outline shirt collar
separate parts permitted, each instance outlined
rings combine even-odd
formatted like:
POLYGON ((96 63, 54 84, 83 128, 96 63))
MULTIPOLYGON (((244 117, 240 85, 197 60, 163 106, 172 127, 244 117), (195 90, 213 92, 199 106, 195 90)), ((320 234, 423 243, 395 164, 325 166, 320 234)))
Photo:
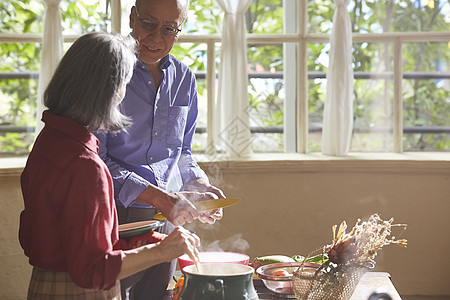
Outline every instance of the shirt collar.
POLYGON ((171 55, 169 54, 167 55, 163 58, 161 60, 161 64, 160 62, 161 69, 167 69, 171 63, 171 55))
MULTIPOLYGON (((160 60, 160 69, 167 69, 172 63, 172 56, 169 54, 168 54, 160 60)), ((142 68, 147 68, 145 64, 138 58, 137 62, 137 66, 141 69, 142 68)))
POLYGON ((76 122, 68 118, 61 116, 56 115, 47 110, 42 113, 42 120, 45 124, 53 129, 71 137, 87 147, 87 148, 96 153, 98 153, 98 140, 88 129, 76 122))

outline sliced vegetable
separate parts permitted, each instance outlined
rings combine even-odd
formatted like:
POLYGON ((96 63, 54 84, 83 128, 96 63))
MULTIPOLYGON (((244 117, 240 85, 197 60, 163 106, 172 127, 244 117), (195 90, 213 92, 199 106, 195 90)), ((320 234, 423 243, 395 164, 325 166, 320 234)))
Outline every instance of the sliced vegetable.
POLYGON ((293 259, 297 262, 302 262, 305 258, 304 256, 300 255, 295 255, 291 257, 293 258, 291 259, 293 259))
POLYGON ((315 263, 322 264, 326 261, 328 260, 328 256, 326 254, 322 255, 323 254, 319 254, 311 257, 308 257, 305 261, 305 257, 300 255, 295 255, 292 257, 295 261, 300 262, 304 261, 310 263, 315 263))
POLYGON ((284 269, 277 269, 273 271, 272 275, 275 276, 289 276, 289 272, 284 269))
POLYGON ((173 300, 177 300, 181 292, 184 282, 184 275, 182 275, 177 281, 174 276, 174 280, 176 280, 176 284, 174 289, 173 300))

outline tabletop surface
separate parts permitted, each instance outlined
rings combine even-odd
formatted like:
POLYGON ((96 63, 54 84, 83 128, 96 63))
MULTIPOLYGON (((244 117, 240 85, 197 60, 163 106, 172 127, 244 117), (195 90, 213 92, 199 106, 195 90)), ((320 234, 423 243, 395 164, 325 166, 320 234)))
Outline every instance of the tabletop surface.
MULTIPOLYGON (((402 300, 391 281, 389 273, 383 272, 366 272, 360 280, 350 300, 364 300, 368 299, 371 294, 376 291, 380 292, 384 292, 388 294, 393 300, 402 300)), ((270 299, 274 300, 283 299, 287 299, 273 296, 270 291, 264 286, 262 282, 254 280, 254 284, 256 291, 257 289, 258 296, 260 300, 270 299)))
MULTIPOLYGON (((385 292, 390 296, 392 300, 402 300, 399 294, 396 290, 391 280, 389 273, 385 272, 368 272, 363 275, 358 284, 350 300, 364 300, 368 299, 371 294, 376 291, 381 292, 385 292)), ((272 295, 270 291, 264 285, 261 280, 254 280, 253 282, 259 298, 261 300, 271 300, 288 299, 286 298, 282 298, 272 295)), ((174 281, 169 285, 169 289, 174 289, 174 281)), ((180 278, 181 274, 177 269, 176 278, 180 278)))

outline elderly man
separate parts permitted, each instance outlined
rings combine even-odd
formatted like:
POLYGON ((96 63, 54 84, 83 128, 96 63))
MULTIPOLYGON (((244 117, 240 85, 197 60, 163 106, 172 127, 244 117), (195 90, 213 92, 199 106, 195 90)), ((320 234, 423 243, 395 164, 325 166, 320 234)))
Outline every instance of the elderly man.
MULTIPOLYGON (((150 219, 160 210, 169 220, 161 229, 161 233, 170 233, 175 226, 191 222, 196 219, 202 222, 212 224, 223 217, 221 209, 206 213, 198 212, 192 202, 225 196, 221 190, 209 184, 208 178, 191 156, 191 145, 195 130, 197 115, 197 96, 195 76, 189 68, 169 53, 177 40, 183 24, 186 19, 189 4, 189 0, 137 0, 130 13, 130 24, 132 35, 138 42, 138 61, 132 78, 127 87, 126 95, 121 105, 122 112, 131 118, 133 125, 126 131, 116 134, 96 133, 100 141, 100 155, 106 163, 114 179, 115 196, 120 224, 150 219)), ((122 299, 164 299, 168 283, 172 278, 176 265, 176 260, 169 263, 159 265, 121 281, 122 299)))

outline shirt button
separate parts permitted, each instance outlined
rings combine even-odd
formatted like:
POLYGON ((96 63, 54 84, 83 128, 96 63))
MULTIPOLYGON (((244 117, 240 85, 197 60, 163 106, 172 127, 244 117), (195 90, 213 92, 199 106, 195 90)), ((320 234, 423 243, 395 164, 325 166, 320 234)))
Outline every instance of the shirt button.
POLYGON ((156 130, 154 134, 156 137, 158 134, 158 132, 156 130))
POLYGON ((155 110, 159 109, 158 108, 158 106, 155 106, 155 110))
POLYGON ((151 84, 153 83, 150 81, 148 81, 149 86, 151 84))
POLYGON ((149 158, 151 162, 153 159, 153 157, 151 156, 149 158))

